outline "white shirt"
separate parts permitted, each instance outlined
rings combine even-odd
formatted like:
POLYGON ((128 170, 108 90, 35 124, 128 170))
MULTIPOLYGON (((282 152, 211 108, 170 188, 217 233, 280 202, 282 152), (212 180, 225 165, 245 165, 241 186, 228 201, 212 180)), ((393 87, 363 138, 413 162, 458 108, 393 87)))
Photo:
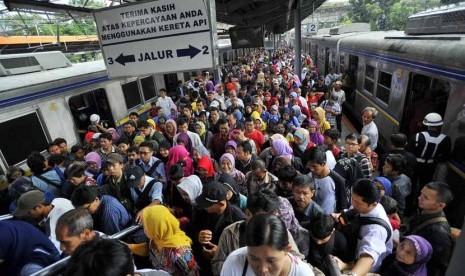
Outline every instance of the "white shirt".
MULTIPOLYGON (((242 247, 232 252, 227 258, 223 265, 220 276, 241 276, 243 272, 244 265, 247 257, 247 247, 242 247)), ((290 271, 288 275, 291 276, 314 276, 313 270, 309 264, 305 263, 296 257, 289 253, 288 253, 292 261, 290 271)), ((245 276, 254 276, 256 275, 253 271, 249 262, 245 276)))
POLYGON ((177 109, 177 108, 173 101, 170 97, 166 96, 165 96, 164 100, 162 97, 158 97, 156 104, 158 106, 162 107, 162 112, 167 116, 169 116, 171 114, 171 110, 173 107, 176 111, 177 109))
MULTIPOLYGON (((244 108, 244 104, 242 100, 243 99, 237 98, 237 99, 237 105, 243 108, 244 108)), ((231 100, 232 99, 228 99, 226 102, 226 108, 227 108, 232 105, 231 100)))
POLYGON ((56 235, 55 231, 57 222, 60 217, 65 213, 70 210, 75 209, 73 205, 70 200, 63 198, 55 198, 51 203, 53 206, 52 210, 49 213, 46 219, 47 219, 49 224, 50 230, 50 234, 49 238, 59 251, 61 254, 60 246, 60 242, 56 240, 56 235))
POLYGON ((378 130, 376 125, 374 121, 373 121, 368 124, 364 125, 361 132, 362 135, 365 135, 369 137, 371 144, 371 149, 374 150, 376 149, 378 140, 378 130))
MULTIPOLYGON (((366 254, 370 255, 374 259, 374 263, 370 271, 375 273, 379 268, 384 258, 391 254, 393 248, 392 235, 387 243, 386 242, 387 234, 385 229, 383 226, 375 224, 365 225, 360 227, 359 237, 364 237, 358 240, 356 252, 356 257, 359 258, 361 254, 366 254)), ((392 229, 391 225, 384 209, 381 204, 377 204, 377 206, 373 210, 366 214, 360 214, 361 217, 371 217, 380 218, 386 221, 387 225, 392 229)))

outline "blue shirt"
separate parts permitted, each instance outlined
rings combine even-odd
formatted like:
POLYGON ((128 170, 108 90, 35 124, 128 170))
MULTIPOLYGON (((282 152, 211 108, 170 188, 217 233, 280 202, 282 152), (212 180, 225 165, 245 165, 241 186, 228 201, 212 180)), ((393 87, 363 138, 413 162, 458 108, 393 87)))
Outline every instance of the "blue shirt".
MULTIPOLYGON (((149 192, 149 196, 152 202, 155 200, 157 200, 161 202, 159 203, 163 203, 163 195, 162 197, 163 184, 159 182, 154 183, 154 184, 149 192)), ((130 189, 131 193, 131 196, 134 202, 136 202, 138 198, 138 195, 135 189, 137 189, 141 192, 145 192, 144 191, 147 186, 154 178, 147 176, 145 176, 145 181, 144 185, 142 189, 136 188, 132 188, 130 189)))
MULTIPOLYGON (((47 266, 59 260, 59 252, 45 234, 30 224, 26 222, 14 220, 6 220, 4 221, 0 221, 0 259, 4 260, 3 264, 0 268, 0 275, 19 275, 24 266, 30 264, 35 264, 35 268, 39 269, 47 266)), ((33 271, 28 270, 28 274, 33 271)))
MULTIPOLYGON (((167 183, 165 168, 165 166, 163 162, 159 162, 158 166, 156 168, 152 174, 148 176, 164 183, 167 183)), ((149 162, 145 163, 141 160, 140 159, 139 165, 143 170, 146 174, 150 169, 159 159, 155 157, 152 156, 149 162)))
MULTIPOLYGON (((35 176, 31 176, 31 180, 34 186, 35 187, 39 190, 45 193, 46 192, 53 194, 55 197, 59 197, 61 192, 61 188, 62 182, 60 177, 56 171, 55 170, 51 170, 41 174, 41 177, 43 177, 47 179, 56 184, 57 187, 46 182, 42 180, 35 176)), ((63 172, 65 170, 62 168, 59 169, 63 172)))
POLYGON ((96 229, 108 235, 112 235, 132 225, 133 221, 132 217, 120 202, 115 198, 111 196, 107 195, 103 195, 100 200, 99 205, 95 214, 93 214, 94 221, 96 224, 96 229))

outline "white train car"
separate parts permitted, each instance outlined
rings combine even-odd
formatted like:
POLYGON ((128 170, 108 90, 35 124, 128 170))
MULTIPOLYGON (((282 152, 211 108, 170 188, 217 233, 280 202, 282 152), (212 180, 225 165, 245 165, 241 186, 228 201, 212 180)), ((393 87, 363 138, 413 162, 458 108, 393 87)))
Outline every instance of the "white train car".
MULTIPOLYGON (((102 120, 108 120, 113 126, 118 127, 127 121, 129 112, 137 112, 141 115, 150 109, 150 102, 156 99, 159 89, 165 88, 169 91, 174 90, 177 80, 187 80, 192 73, 200 74, 200 69, 192 72, 182 72, 170 74, 159 74, 137 77, 112 79, 108 79, 106 68, 103 60, 75 64, 71 64, 61 52, 46 52, 42 53, 11 55, 0 55, 0 127, 2 135, 0 135, 0 170, 4 172, 10 165, 18 165, 26 169, 25 160, 32 151, 46 152, 49 143, 58 137, 65 138, 70 146, 80 143, 82 136, 78 130, 85 130, 89 124, 89 116, 95 113, 100 115, 102 120)), ((219 45, 220 56, 233 57, 231 46, 226 41, 219 45)))
POLYGON ((465 21, 461 20, 465 14, 465 7, 423 13, 412 17, 407 25, 407 31, 369 32, 330 35, 305 38, 303 42, 310 51, 311 56, 315 58, 320 74, 328 74, 328 67, 335 67, 337 72, 348 76, 343 84, 347 100, 345 107, 346 114, 352 118, 356 126, 361 127, 361 115, 364 108, 368 106, 374 107, 380 112, 376 121, 380 136, 379 146, 387 146, 390 134, 400 132, 410 136, 422 130, 422 122, 425 115, 431 112, 436 112, 442 115, 444 122, 442 132, 452 137, 452 159, 448 164, 448 169, 440 178, 459 185, 457 191, 461 191, 460 199, 465 198, 465 39, 465 21))

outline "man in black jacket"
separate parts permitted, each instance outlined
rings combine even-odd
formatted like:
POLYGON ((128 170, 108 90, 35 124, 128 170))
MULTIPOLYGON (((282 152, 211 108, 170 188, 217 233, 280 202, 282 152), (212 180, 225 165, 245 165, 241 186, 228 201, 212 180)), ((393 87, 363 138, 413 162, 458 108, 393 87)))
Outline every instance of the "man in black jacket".
POLYGON ((201 275, 213 275, 211 269, 210 261, 213 257, 217 249, 217 245, 222 232, 226 227, 235 222, 246 219, 245 214, 237 207, 229 203, 226 196, 227 190, 220 182, 214 181, 203 186, 203 192, 196 200, 196 206, 191 223, 190 236, 194 243, 194 254, 198 263, 201 268, 201 275))
POLYGON ((430 242, 433 249, 433 253, 431 258, 427 265, 428 275, 444 275, 450 258, 452 246, 451 233, 450 226, 444 214, 443 209, 452 201, 453 197, 451 190, 447 184, 440 182, 430 182, 422 189, 418 200, 421 213, 412 218, 409 224, 409 230, 408 234, 412 234, 421 236, 430 242))

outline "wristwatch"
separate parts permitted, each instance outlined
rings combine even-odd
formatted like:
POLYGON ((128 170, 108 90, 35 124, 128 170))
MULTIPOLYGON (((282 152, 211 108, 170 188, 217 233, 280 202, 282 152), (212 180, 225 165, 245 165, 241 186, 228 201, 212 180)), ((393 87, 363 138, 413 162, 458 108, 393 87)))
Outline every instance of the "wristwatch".
POLYGON ((350 276, 348 275, 353 276, 358 276, 357 273, 351 271, 346 274, 344 275, 350 276))

